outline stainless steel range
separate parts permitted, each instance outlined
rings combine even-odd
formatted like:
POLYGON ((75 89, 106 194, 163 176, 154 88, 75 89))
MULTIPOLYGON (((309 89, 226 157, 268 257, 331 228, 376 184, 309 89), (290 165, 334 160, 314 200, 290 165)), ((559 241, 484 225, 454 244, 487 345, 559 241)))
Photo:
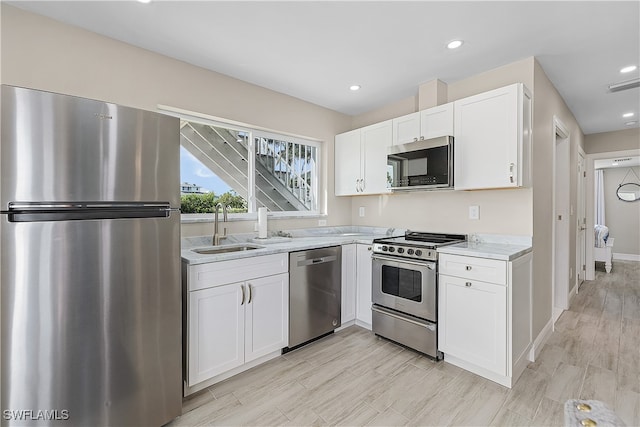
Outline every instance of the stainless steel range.
POLYGON ((372 268, 372 325, 374 333, 419 351, 435 359, 442 359, 442 353, 438 351, 437 340, 437 303, 438 299, 437 268, 437 247, 465 241, 466 235, 407 231, 404 236, 376 239, 373 243, 372 268))

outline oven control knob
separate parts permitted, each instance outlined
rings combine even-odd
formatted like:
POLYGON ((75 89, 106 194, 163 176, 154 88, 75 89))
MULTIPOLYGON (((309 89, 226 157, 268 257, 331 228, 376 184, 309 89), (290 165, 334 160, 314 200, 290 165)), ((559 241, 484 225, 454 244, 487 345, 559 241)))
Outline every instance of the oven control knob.
POLYGON ((395 247, 391 246, 391 248, 390 246, 388 250, 389 252, 393 252, 395 251, 395 247))
POLYGON ((415 251, 415 255, 419 257, 420 256, 422 255, 422 251, 418 249, 418 250, 415 251))
POLYGON ((401 254, 402 252, 403 254, 405 250, 403 249, 405 248, 398 248, 397 252, 401 254))
POLYGON ((407 254, 412 255, 414 254, 414 250, 412 249, 408 249, 407 252, 407 254))
POLYGON ((384 244, 381 248, 382 251, 387 251, 388 249, 389 248, 385 245, 384 244))

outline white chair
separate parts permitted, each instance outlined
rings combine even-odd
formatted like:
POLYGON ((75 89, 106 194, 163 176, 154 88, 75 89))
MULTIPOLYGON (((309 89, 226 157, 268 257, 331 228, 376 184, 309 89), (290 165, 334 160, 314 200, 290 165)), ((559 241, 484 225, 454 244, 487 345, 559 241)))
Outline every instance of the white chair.
POLYGON ((610 274, 612 267, 612 260, 613 248, 615 239, 612 237, 608 237, 605 247, 594 247, 594 261, 605 262, 605 271, 610 274))

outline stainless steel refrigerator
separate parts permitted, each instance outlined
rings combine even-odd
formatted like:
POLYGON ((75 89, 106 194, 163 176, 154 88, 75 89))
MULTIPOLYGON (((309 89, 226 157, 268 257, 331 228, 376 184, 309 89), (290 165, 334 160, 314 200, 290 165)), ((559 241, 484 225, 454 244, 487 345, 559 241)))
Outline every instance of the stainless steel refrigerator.
POLYGON ((1 425, 114 426, 159 426, 180 415, 182 398, 179 185, 179 121, 175 118, 98 101, 3 85, 1 89, 0 191, 1 345, 1 425))

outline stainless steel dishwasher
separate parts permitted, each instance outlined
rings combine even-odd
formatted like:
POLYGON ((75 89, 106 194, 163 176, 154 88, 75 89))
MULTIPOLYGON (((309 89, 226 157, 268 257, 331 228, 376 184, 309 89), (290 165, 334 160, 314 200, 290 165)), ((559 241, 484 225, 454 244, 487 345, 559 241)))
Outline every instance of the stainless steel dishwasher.
POLYGON ((288 350, 331 332, 341 324, 341 246, 330 247, 290 253, 289 268, 289 287, 289 346, 288 350))

